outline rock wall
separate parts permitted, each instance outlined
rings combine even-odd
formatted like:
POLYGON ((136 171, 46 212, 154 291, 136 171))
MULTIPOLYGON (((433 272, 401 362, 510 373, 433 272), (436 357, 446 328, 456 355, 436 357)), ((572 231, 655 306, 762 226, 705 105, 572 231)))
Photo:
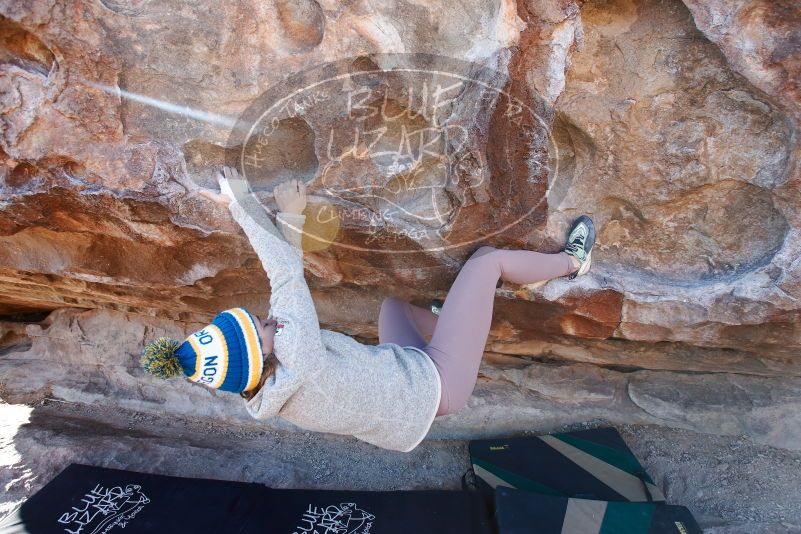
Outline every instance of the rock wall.
MULTIPOLYGON (((728 371, 686 373, 664 370, 652 371, 602 367, 588 363, 564 364, 552 361, 526 361, 503 354, 488 352, 480 370, 479 381, 467 409, 436 419, 429 434, 432 439, 466 439, 503 435, 523 431, 546 432, 577 421, 605 421, 615 424, 654 424, 722 435, 744 435, 757 442, 792 450, 801 450, 801 379, 790 377, 766 377, 728 371)), ((36 405, 45 398, 71 403, 116 406, 136 412, 187 419, 201 418, 222 426, 297 430, 292 424, 281 420, 255 421, 246 413, 238 396, 201 387, 180 379, 172 379, 169 385, 153 379, 136 364, 143 343, 155 336, 186 336, 198 324, 186 331, 175 321, 105 310, 60 309, 38 324, 4 323, 6 334, 0 341, 0 395, 9 403, 36 405)))
MULTIPOLYGON (((0 294, 0 356, 2 397, 16 401, 52 396, 84 402, 116 402, 135 409, 192 413, 194 396, 185 388, 171 391, 142 377, 135 362, 143 343, 166 331, 179 336, 232 304, 257 309, 268 304, 269 284, 252 250, 227 213, 196 193, 213 182, 211 168, 225 161, 231 127, 193 119, 121 96, 118 89, 225 117, 238 117, 257 96, 294 73, 346 57, 363 66, 376 54, 423 52, 469 61, 507 76, 504 89, 538 108, 547 138, 521 139, 514 127, 498 125, 503 109, 490 107, 472 115, 453 112, 485 149, 487 182, 463 195, 443 191, 438 198, 465 218, 442 225, 444 243, 466 232, 489 233, 501 223, 504 209, 531 215, 507 231, 468 246, 440 250, 414 238, 380 243, 385 250, 413 248, 416 255, 366 253, 342 246, 312 247, 306 252, 307 275, 323 326, 376 342, 376 315, 382 298, 392 293, 423 305, 445 294, 465 258, 479 245, 558 251, 571 219, 588 212, 600 229, 592 273, 573 282, 560 279, 538 287, 499 287, 481 392, 471 403, 473 410, 440 425, 444 436, 480 431, 483 402, 497 408, 514 400, 517 414, 493 431, 600 417, 622 422, 651 422, 727 434, 744 433, 771 444, 792 448, 800 433, 797 412, 801 374, 801 176, 799 161, 801 9, 791 0, 716 0, 478 1, 433 4, 420 2, 244 1, 233 5, 142 0, 44 1, 0 4, 0 294), (492 367, 493 356, 512 368, 527 364, 528 372, 492 367)), ((326 132, 302 117, 281 124, 281 146, 267 156, 272 169, 316 183, 324 159, 326 132)), ((337 228, 335 243, 354 243, 372 231, 358 221, 337 228)), ((223 400, 203 415, 238 417, 223 400)), ((337 125, 335 111, 320 121, 337 125)))

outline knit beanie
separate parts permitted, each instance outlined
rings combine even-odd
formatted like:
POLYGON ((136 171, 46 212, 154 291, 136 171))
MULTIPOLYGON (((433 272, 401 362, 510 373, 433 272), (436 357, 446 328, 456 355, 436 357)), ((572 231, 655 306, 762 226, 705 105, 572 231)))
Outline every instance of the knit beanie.
POLYGON ((261 343, 253 316, 242 308, 235 308, 221 312, 215 317, 211 324, 192 334, 183 343, 167 338, 160 338, 146 346, 140 362, 146 371, 160 378, 184 375, 190 380, 218 390, 233 392, 249 391, 258 385, 263 369, 263 357, 261 343))

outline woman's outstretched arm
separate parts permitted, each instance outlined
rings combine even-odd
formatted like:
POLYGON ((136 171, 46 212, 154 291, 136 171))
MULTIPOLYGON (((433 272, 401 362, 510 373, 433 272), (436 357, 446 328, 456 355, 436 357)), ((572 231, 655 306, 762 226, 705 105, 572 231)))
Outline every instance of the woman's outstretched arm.
POLYGON ((229 204, 229 209, 234 219, 239 223, 267 273, 271 285, 270 306, 270 315, 285 324, 283 331, 275 340, 275 353, 280 362, 289 370, 298 371, 315 368, 318 360, 324 353, 317 314, 305 279, 300 242, 302 234, 290 227, 295 225, 290 220, 278 221, 282 226, 289 222, 290 236, 295 235, 297 246, 291 245, 279 232, 262 205, 248 190, 247 183, 232 169, 226 169, 226 176, 221 181, 221 191, 230 190, 226 196, 235 198, 229 204))

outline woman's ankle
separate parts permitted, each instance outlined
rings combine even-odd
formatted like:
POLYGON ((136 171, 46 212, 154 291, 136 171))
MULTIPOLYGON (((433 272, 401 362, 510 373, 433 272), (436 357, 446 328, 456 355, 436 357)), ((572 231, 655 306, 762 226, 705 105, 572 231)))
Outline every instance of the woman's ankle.
POLYGON ((581 264, 579 260, 574 256, 565 252, 561 252, 568 257, 570 266, 570 268, 567 274, 571 274, 577 271, 581 268, 581 264))

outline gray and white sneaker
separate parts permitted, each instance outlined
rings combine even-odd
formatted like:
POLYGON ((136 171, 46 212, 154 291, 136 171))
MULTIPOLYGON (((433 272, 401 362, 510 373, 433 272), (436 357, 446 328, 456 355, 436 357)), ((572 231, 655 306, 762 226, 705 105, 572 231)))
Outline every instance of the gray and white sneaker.
POLYGON ((590 269, 591 263, 591 253, 596 237, 596 231, 592 220, 587 215, 581 215, 574 223, 568 237, 567 242, 562 251, 574 257, 579 261, 580 265, 579 269, 568 276, 568 280, 572 280, 579 276, 584 274, 590 269))

